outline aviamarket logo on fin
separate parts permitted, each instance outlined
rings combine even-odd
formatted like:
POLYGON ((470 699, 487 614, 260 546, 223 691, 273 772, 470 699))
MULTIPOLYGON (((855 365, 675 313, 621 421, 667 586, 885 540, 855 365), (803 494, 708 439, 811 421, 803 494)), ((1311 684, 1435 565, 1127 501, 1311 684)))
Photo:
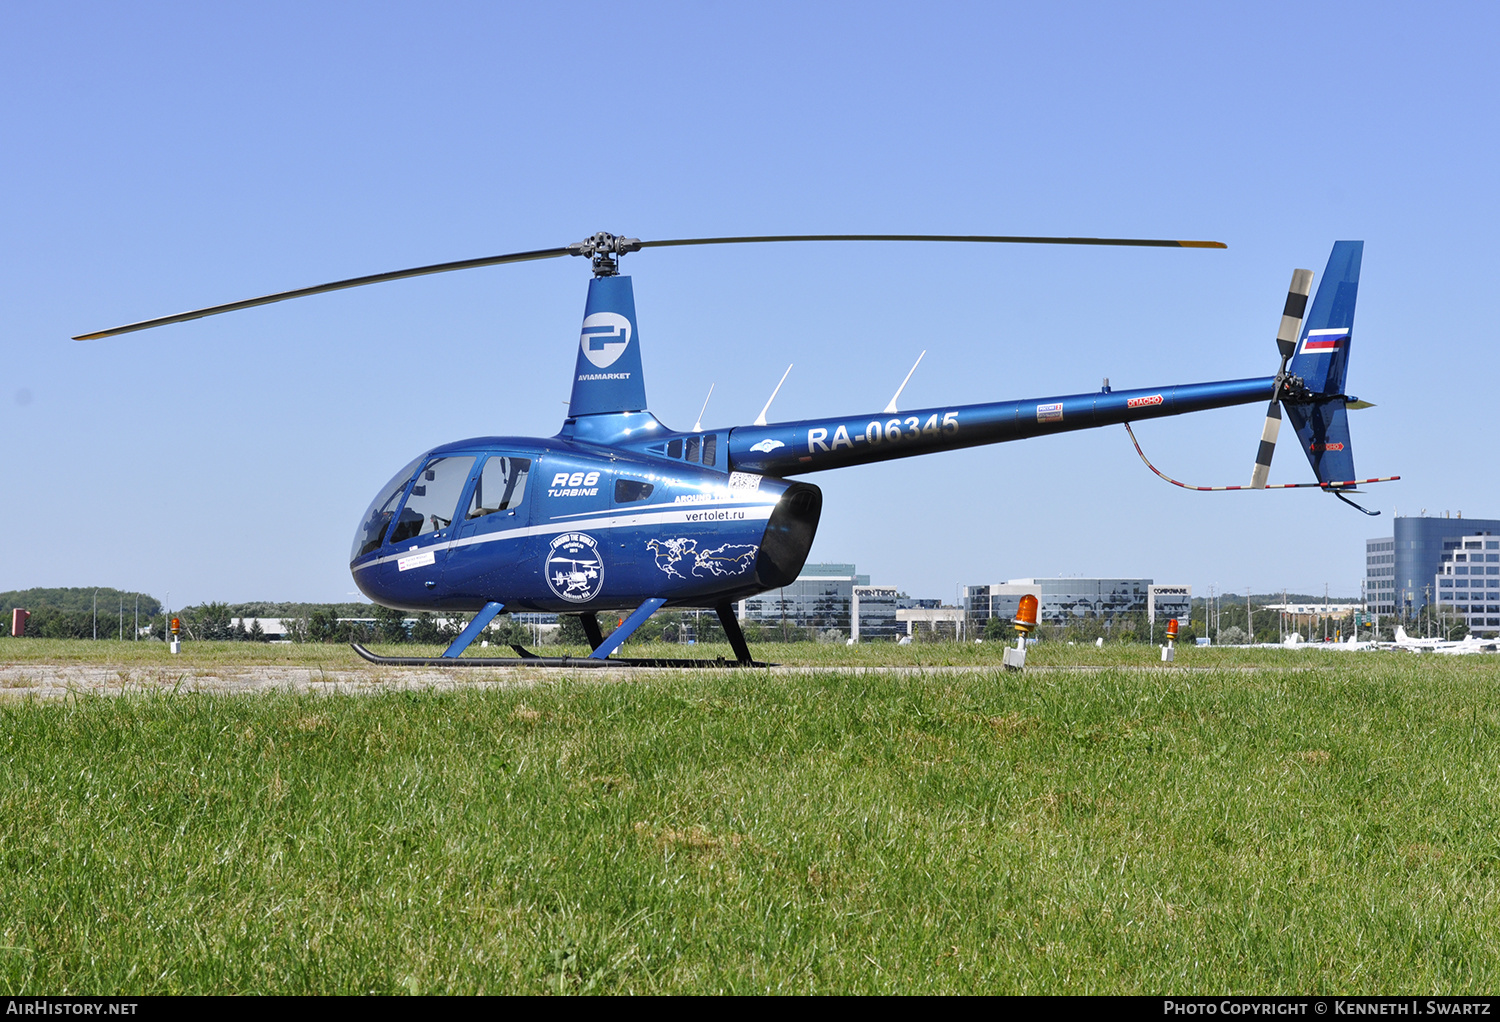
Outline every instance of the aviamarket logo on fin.
POLYGON ((599 312, 587 316, 583 322, 581 337, 581 349, 591 364, 601 369, 612 365, 623 353, 631 338, 631 325, 627 317, 611 312, 599 312))

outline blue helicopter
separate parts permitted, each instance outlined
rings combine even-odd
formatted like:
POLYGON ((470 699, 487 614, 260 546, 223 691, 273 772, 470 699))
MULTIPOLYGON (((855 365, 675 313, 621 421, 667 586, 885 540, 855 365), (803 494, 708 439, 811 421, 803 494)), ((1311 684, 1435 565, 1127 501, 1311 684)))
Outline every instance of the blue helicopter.
POLYGON ((1295 271, 1277 337, 1282 363, 1275 376, 1020 400, 897 411, 895 398, 881 413, 767 424, 764 413, 750 426, 681 432, 666 427, 648 410, 632 281, 618 271, 621 256, 653 247, 807 241, 911 241, 1223 248, 1221 242, 1043 237, 907 235, 799 235, 645 241, 601 233, 573 245, 411 268, 273 294, 77 336, 89 340, 340 289, 440 272, 567 256, 588 257, 592 267, 567 418, 554 438, 480 437, 446 444, 418 455, 383 486, 360 520, 349 555, 357 587, 376 603, 403 610, 474 614, 441 657, 384 657, 354 646, 370 662, 401 665, 662 666, 720 665, 726 661, 624 658, 611 654, 661 607, 715 609, 739 665, 756 665, 733 610, 733 602, 793 582, 813 545, 823 503, 819 487, 790 478, 835 468, 1153 418, 1268 400, 1267 418, 1250 485, 1193 489, 1321 488, 1345 500, 1358 484, 1397 478, 1355 480, 1346 411, 1368 405, 1344 393, 1363 242, 1337 242, 1308 315, 1312 272, 1295 271), (587 658, 543 657, 515 645, 516 657, 459 657, 502 610, 578 614, 593 650, 587 658), (1284 408, 1319 481, 1270 487, 1266 481, 1284 408), (622 613, 620 626, 604 637, 599 612, 622 613))

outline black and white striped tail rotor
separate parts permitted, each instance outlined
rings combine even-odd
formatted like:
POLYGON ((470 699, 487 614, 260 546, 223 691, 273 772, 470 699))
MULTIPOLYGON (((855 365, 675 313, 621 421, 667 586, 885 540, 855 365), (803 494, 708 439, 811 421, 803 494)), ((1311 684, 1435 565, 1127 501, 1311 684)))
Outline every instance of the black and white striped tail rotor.
POLYGON ((1266 420, 1252 475, 1251 488, 1259 489, 1267 486, 1269 473, 1281 422, 1279 395, 1286 368, 1295 351, 1311 288, 1313 272, 1305 269, 1296 269, 1293 274, 1277 337, 1277 342, 1281 357, 1281 365, 1277 375, 1276 387, 1268 407, 1266 420))

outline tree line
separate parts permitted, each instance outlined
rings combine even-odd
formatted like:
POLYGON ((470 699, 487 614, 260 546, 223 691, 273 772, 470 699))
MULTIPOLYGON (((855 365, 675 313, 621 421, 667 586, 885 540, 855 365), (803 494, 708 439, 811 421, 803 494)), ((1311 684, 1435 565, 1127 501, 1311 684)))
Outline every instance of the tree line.
POLYGON ((10 636, 12 611, 19 608, 31 611, 25 632, 28 636, 44 638, 93 638, 96 633, 102 638, 132 637, 135 633, 138 607, 139 619, 143 624, 161 612, 161 602, 148 594, 103 587, 72 587, 68 588, 38 588, 0 592, 0 610, 4 623, 0 635, 10 636))

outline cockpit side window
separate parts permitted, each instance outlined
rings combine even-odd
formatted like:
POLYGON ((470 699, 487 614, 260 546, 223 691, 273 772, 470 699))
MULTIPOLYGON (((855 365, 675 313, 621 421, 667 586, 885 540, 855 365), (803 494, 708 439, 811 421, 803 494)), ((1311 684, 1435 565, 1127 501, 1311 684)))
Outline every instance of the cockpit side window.
POLYGON ((654 485, 643 481, 625 478, 620 478, 616 481, 614 494, 616 503, 625 503, 643 500, 650 496, 654 489, 654 485))
POLYGON ((491 455, 486 462, 477 481, 466 517, 471 520, 500 511, 510 510, 520 507, 524 497, 526 481, 531 463, 529 459, 497 455, 491 455))
POLYGON ((356 533, 350 557, 351 561, 380 548, 398 503, 413 475, 423 460, 419 457, 407 465, 383 487, 367 510, 356 533))
POLYGON ((395 543, 419 537, 448 527, 451 523, 461 493, 476 459, 472 456, 441 456, 431 459, 417 477, 407 501, 397 517, 397 522, 390 541, 395 543))

